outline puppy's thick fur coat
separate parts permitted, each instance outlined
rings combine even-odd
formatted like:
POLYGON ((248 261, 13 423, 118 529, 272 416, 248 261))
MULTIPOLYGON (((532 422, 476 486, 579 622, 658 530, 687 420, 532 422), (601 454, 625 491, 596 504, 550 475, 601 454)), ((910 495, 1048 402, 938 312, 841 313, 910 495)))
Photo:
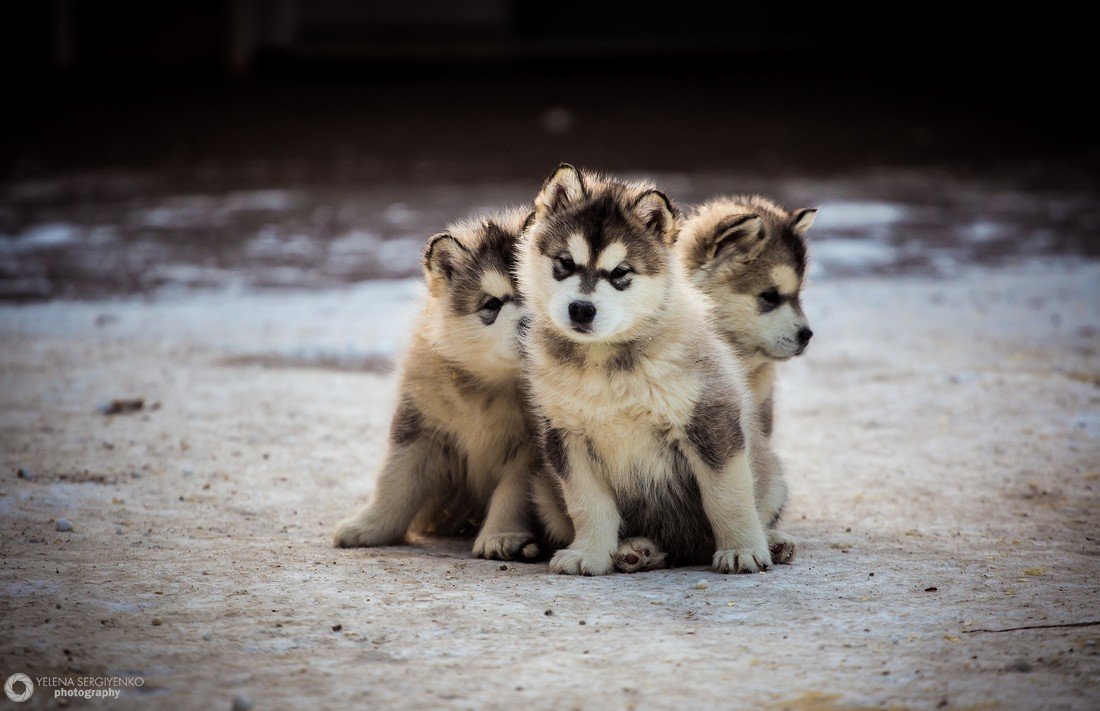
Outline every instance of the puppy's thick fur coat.
POLYGON ((531 210, 516 209, 460 223, 430 238, 422 259, 429 294, 417 322, 405 364, 387 453, 371 504, 358 515, 340 524, 333 538, 338 547, 376 546, 400 542, 412 524, 421 531, 454 532, 484 519, 472 551, 478 556, 497 559, 532 558, 538 555, 531 524, 530 487, 536 464, 536 443, 522 395, 517 341, 520 301, 513 277, 516 241, 531 210))
POLYGON ((775 363, 802 354, 813 334, 800 303, 807 265, 806 235, 816 216, 816 208, 788 211, 767 198, 756 195, 719 198, 697 207, 684 222, 676 250, 691 279, 711 300, 716 323, 723 337, 735 350, 745 364, 765 435, 771 435, 775 363))
POLYGON ((535 503, 552 542, 569 547, 557 551, 550 564, 553 571, 571 574, 610 573, 623 536, 648 536, 674 561, 695 560, 706 554, 718 572, 757 572, 772 563, 761 515, 773 503, 756 499, 771 490, 767 482, 754 481, 753 449, 762 446, 744 373, 732 352, 713 329, 705 298, 689 282, 671 248, 679 229, 679 218, 668 198, 650 186, 606 179, 563 165, 549 178, 536 199, 536 213, 519 247, 518 276, 532 319, 524 335, 525 363, 546 470, 536 481, 535 503))
MULTIPOLYGON (((683 224, 675 249, 692 282, 707 295, 713 306, 714 320, 724 340, 732 347, 746 368, 762 435, 770 439, 773 428, 775 364, 803 353, 813 334, 800 303, 807 265, 806 235, 816 216, 815 207, 789 211, 763 196, 756 195, 718 198, 695 208, 683 224)), ((771 492, 762 498, 773 503, 761 511, 769 528, 769 539, 774 563, 789 563, 795 555, 795 542, 774 529, 787 498, 782 466, 769 447, 757 449, 756 470, 770 472, 767 482, 771 492)), ((644 553, 649 542, 642 541, 624 548, 621 556, 631 556, 618 565, 627 571, 640 566, 656 567, 644 553)))

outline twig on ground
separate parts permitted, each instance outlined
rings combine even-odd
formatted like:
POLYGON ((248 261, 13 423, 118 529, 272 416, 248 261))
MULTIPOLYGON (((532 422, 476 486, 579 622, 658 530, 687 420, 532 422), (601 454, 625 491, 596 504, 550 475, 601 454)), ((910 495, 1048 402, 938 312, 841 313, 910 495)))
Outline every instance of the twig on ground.
POLYGON ((1038 625, 1033 625, 1014 627, 1002 629, 987 629, 983 628, 961 631, 964 633, 991 633, 1006 632, 1035 629, 1064 628, 1068 628, 1094 626, 1100 625, 1100 620, 1094 621, 1069 623, 1038 625))

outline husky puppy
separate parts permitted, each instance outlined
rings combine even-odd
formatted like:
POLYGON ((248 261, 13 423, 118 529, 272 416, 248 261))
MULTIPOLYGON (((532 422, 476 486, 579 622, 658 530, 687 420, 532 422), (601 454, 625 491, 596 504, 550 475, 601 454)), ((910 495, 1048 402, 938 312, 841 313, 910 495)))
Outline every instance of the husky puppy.
POLYGON ((496 559, 533 558, 538 555, 530 518, 530 486, 538 455, 521 388, 517 328, 520 317, 520 300, 513 275, 516 241, 531 211, 516 209, 456 224, 428 239, 422 262, 428 287, 427 301, 417 323, 404 367, 397 407, 392 420, 389 447, 371 504, 355 517, 340 523, 333 537, 337 547, 379 546, 401 541, 412 524, 421 531, 456 532, 471 521, 485 520, 472 548, 476 556, 496 559))
MULTIPOLYGON (((816 209, 786 210, 759 195, 718 199, 697 208, 683 224, 675 249, 695 284, 711 298, 722 335, 746 364, 763 437, 770 437, 772 427, 774 363, 802 354, 812 335, 799 299, 806 268, 805 235, 815 219, 816 209)), ((774 563, 790 563, 797 549, 793 540, 774 529, 786 501, 787 491, 780 463, 768 445, 754 447, 754 468, 757 472, 757 495, 774 563)), ((667 554, 646 536, 624 540, 615 556, 615 568, 627 573, 667 566, 667 554)))
POLYGON ((547 473, 537 479, 534 499, 551 544, 568 545, 553 556, 549 568, 558 573, 596 575, 612 572, 622 536, 648 536, 672 562, 708 558, 718 572, 757 572, 772 564, 768 542, 754 500, 753 454, 755 418, 751 396, 739 363, 711 325, 705 297, 690 284, 671 248, 679 228, 678 214, 666 196, 647 184, 629 184, 581 172, 564 163, 546 182, 537 197, 535 215, 520 243, 517 271, 531 319, 523 337, 526 371, 547 473))
POLYGON ((766 435, 771 435, 775 363, 802 354, 813 334, 799 301, 807 264, 805 237, 816 216, 816 208, 788 211, 762 196, 736 196, 716 199, 696 208, 683 225, 676 249, 694 284, 710 297, 718 325, 724 338, 736 351, 746 365, 755 401, 766 435))
MULTIPOLYGON (((720 332, 746 365, 762 438, 770 438, 773 426, 773 395, 775 363, 802 354, 813 334, 801 308, 800 295, 806 268, 805 234, 813 223, 817 209, 809 208, 789 212, 760 195, 717 199, 698 207, 684 223, 675 249, 695 285, 711 298, 720 332)), ((760 446, 754 449, 754 470, 768 474, 757 478, 758 498, 767 528, 772 558, 774 563, 790 563, 797 549, 793 540, 775 529, 788 495, 781 465, 770 446, 760 446)), ((664 567, 666 558, 653 541, 641 536, 624 542, 616 556, 616 568, 624 573, 664 567)))

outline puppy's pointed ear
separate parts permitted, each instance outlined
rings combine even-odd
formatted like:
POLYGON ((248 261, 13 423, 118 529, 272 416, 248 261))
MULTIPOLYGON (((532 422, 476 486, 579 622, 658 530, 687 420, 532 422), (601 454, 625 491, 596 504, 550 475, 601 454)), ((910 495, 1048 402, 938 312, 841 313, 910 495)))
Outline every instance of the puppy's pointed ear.
POLYGON ((709 256, 712 260, 724 256, 743 262, 750 262, 759 255, 767 240, 763 222, 757 214, 750 213, 735 216, 719 224, 712 239, 709 256))
POLYGON ((525 218, 519 233, 522 234, 534 223, 536 215, 536 211, 531 211, 525 218))
POLYGON ((806 233, 814 223, 817 212, 817 208, 806 208, 793 211, 792 213, 791 222, 793 230, 801 236, 805 236, 806 233))
POLYGON ((580 202, 586 197, 587 193, 582 174, 573 166, 563 162, 553 174, 544 183, 535 200, 536 214, 541 217, 545 216, 580 202))
POLYGON ((444 231, 430 237, 423 252, 423 265, 426 279, 433 294, 439 295, 439 290, 444 287, 445 282, 452 280, 456 272, 463 262, 469 255, 468 250, 452 236, 444 231))
POLYGON ((646 191, 636 198, 631 208, 636 217, 644 224, 646 228, 661 239, 666 245, 672 245, 678 236, 678 211, 668 197, 658 190, 652 189, 646 191))

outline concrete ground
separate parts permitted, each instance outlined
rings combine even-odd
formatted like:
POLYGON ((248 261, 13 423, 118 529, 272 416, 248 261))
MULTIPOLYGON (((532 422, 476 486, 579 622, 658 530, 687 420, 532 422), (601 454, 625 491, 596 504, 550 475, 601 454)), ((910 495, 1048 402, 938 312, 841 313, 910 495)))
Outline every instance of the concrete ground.
MULTIPOLYGON (((805 298, 817 337, 806 356, 782 368, 775 435, 794 491, 784 526, 801 547, 795 563, 760 575, 722 576, 699 567, 597 578, 553 577, 544 566, 470 560, 467 541, 417 540, 406 547, 344 551, 329 546, 332 526, 368 499, 386 439, 396 376, 386 368, 416 307, 416 283, 401 280, 312 293, 189 296, 0 306, 0 672, 43 677, 142 677, 109 706, 203 709, 238 707, 395 708, 1098 708, 1100 699, 1100 265, 1062 260, 990 270, 963 269, 950 278, 864 276, 813 283, 805 298), (107 416, 96 407, 117 397, 144 397, 143 411, 107 416)), ((52 706, 51 688, 37 688, 28 707, 52 706)))

